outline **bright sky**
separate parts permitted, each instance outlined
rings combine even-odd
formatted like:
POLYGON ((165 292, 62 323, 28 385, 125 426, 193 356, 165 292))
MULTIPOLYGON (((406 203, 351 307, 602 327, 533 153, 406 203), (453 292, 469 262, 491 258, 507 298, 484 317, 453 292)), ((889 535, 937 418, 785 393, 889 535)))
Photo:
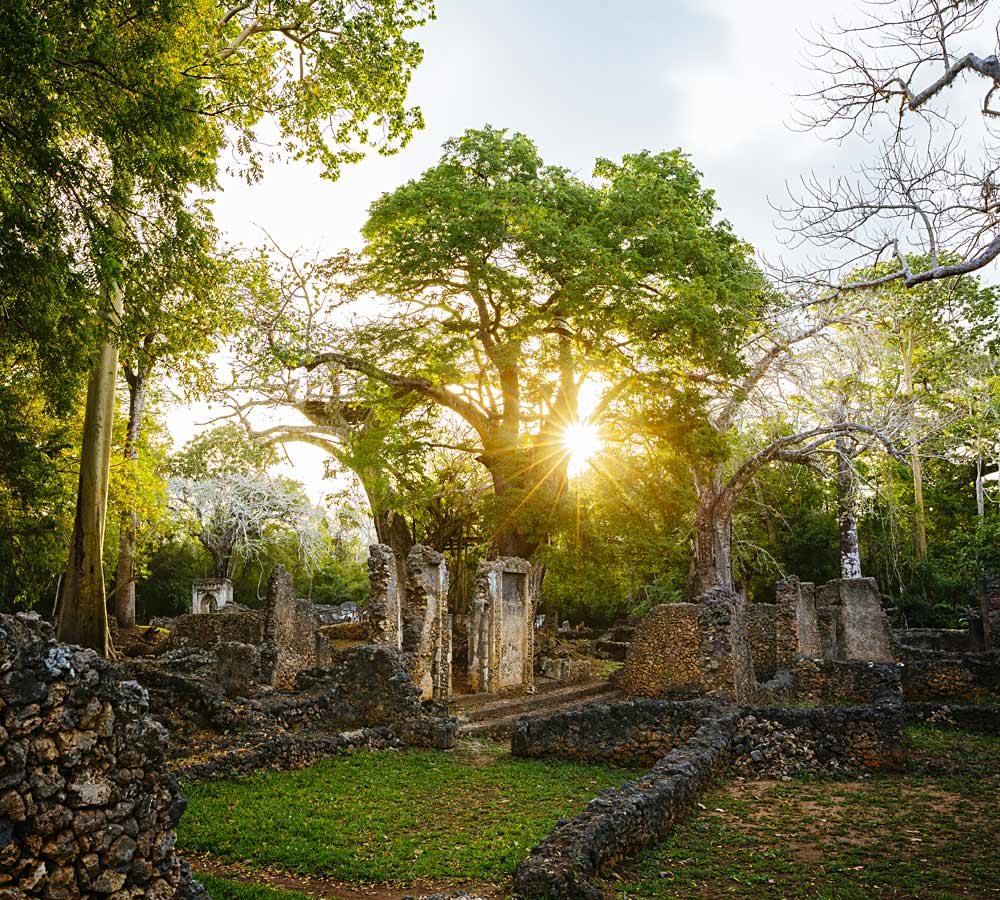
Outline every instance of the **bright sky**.
MULTIPOLYGON (((737 232, 771 259, 780 251, 767 198, 783 199, 785 182, 815 168, 834 173, 843 165, 836 146, 788 129, 792 93, 805 87, 807 76, 800 64, 805 35, 816 25, 829 24, 833 8, 821 0, 775 0, 754 6, 732 0, 633 0, 629 4, 583 0, 438 0, 438 19, 415 35, 426 51, 424 62, 414 75, 410 98, 423 109, 427 125, 400 154, 387 158, 374 157, 346 170, 337 184, 321 180, 315 167, 284 162, 269 169, 262 184, 251 186, 227 179, 215 203, 217 223, 231 243, 258 244, 264 226, 283 248, 334 251, 357 243, 370 202, 436 163, 445 139, 485 123, 524 132, 537 143, 544 159, 589 177, 596 156, 616 157, 630 151, 682 148, 693 158, 737 232)), ((322 495, 322 454, 311 447, 291 447, 294 467, 285 471, 305 483, 316 500, 322 495)), ((177 409, 171 412, 168 423, 178 445, 194 433, 192 422, 209 418, 206 410, 177 409)))

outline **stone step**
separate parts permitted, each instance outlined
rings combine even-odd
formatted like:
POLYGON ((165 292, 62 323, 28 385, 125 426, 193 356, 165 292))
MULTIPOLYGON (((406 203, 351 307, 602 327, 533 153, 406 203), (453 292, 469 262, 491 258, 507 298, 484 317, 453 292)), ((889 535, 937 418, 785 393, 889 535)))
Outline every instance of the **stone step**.
POLYGON ((527 712, 513 713, 484 720, 463 722, 458 728, 459 737, 489 737, 497 739, 509 737, 517 721, 521 719, 537 719, 559 712, 586 706, 593 703, 606 703, 624 699, 624 694, 607 684, 602 692, 540 708, 527 712))
POLYGON ((506 698, 490 697, 480 704, 459 709, 459 715, 470 722, 478 721, 521 713, 526 713, 537 709, 553 707, 565 703, 598 695, 608 689, 608 682, 603 679, 594 679, 588 681, 529 694, 506 698))

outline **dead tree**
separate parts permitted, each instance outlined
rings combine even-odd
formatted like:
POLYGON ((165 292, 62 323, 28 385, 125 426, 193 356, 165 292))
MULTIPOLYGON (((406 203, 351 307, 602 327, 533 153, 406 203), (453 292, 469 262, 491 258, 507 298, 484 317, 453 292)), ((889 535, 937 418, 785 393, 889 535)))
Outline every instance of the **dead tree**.
POLYGON ((997 121, 1000 117, 1000 63, 995 53, 1000 35, 1000 3, 989 0, 865 0, 861 23, 824 30, 813 39, 810 66, 820 83, 814 91, 801 95, 799 125, 841 139, 852 135, 874 140, 877 150, 854 174, 833 178, 809 175, 780 211, 790 246, 818 249, 825 259, 807 272, 784 273, 789 280, 827 286, 840 291, 900 281, 908 287, 978 271, 1000 256, 997 121), (944 103, 961 84, 982 84, 977 117, 968 124, 944 103), (845 279, 845 275, 861 267, 870 270, 870 277, 845 279))

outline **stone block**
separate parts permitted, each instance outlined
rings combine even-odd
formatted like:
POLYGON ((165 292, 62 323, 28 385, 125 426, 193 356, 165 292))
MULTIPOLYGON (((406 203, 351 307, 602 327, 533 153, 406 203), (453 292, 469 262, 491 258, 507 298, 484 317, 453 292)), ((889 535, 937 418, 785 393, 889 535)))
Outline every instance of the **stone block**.
POLYGON ((817 608, 824 607, 832 611, 831 620, 835 619, 834 633, 830 636, 835 650, 833 658, 844 660, 862 660, 876 662, 893 662, 892 635, 887 616, 882 606, 876 582, 872 577, 851 579, 839 579, 829 582, 817 591, 817 608))

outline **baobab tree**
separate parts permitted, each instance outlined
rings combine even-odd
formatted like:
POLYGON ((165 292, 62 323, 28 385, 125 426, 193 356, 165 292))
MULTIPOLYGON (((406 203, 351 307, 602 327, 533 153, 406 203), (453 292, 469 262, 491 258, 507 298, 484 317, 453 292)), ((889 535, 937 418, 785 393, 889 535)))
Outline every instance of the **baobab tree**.
POLYGON ((838 255, 808 273, 786 274, 790 280, 852 290, 900 282, 907 288, 984 269, 1000 256, 997 126, 1000 122, 1000 62, 996 56, 1000 6, 995 0, 865 0, 859 23, 820 31, 812 41, 810 67, 818 83, 814 90, 801 94, 799 125, 837 138, 864 137, 875 149, 853 174, 829 179, 816 172, 804 179, 782 212, 790 243, 838 255), (877 273, 866 279, 845 279, 843 274, 882 263, 877 273), (960 113, 962 103, 977 114, 968 122, 960 113))

